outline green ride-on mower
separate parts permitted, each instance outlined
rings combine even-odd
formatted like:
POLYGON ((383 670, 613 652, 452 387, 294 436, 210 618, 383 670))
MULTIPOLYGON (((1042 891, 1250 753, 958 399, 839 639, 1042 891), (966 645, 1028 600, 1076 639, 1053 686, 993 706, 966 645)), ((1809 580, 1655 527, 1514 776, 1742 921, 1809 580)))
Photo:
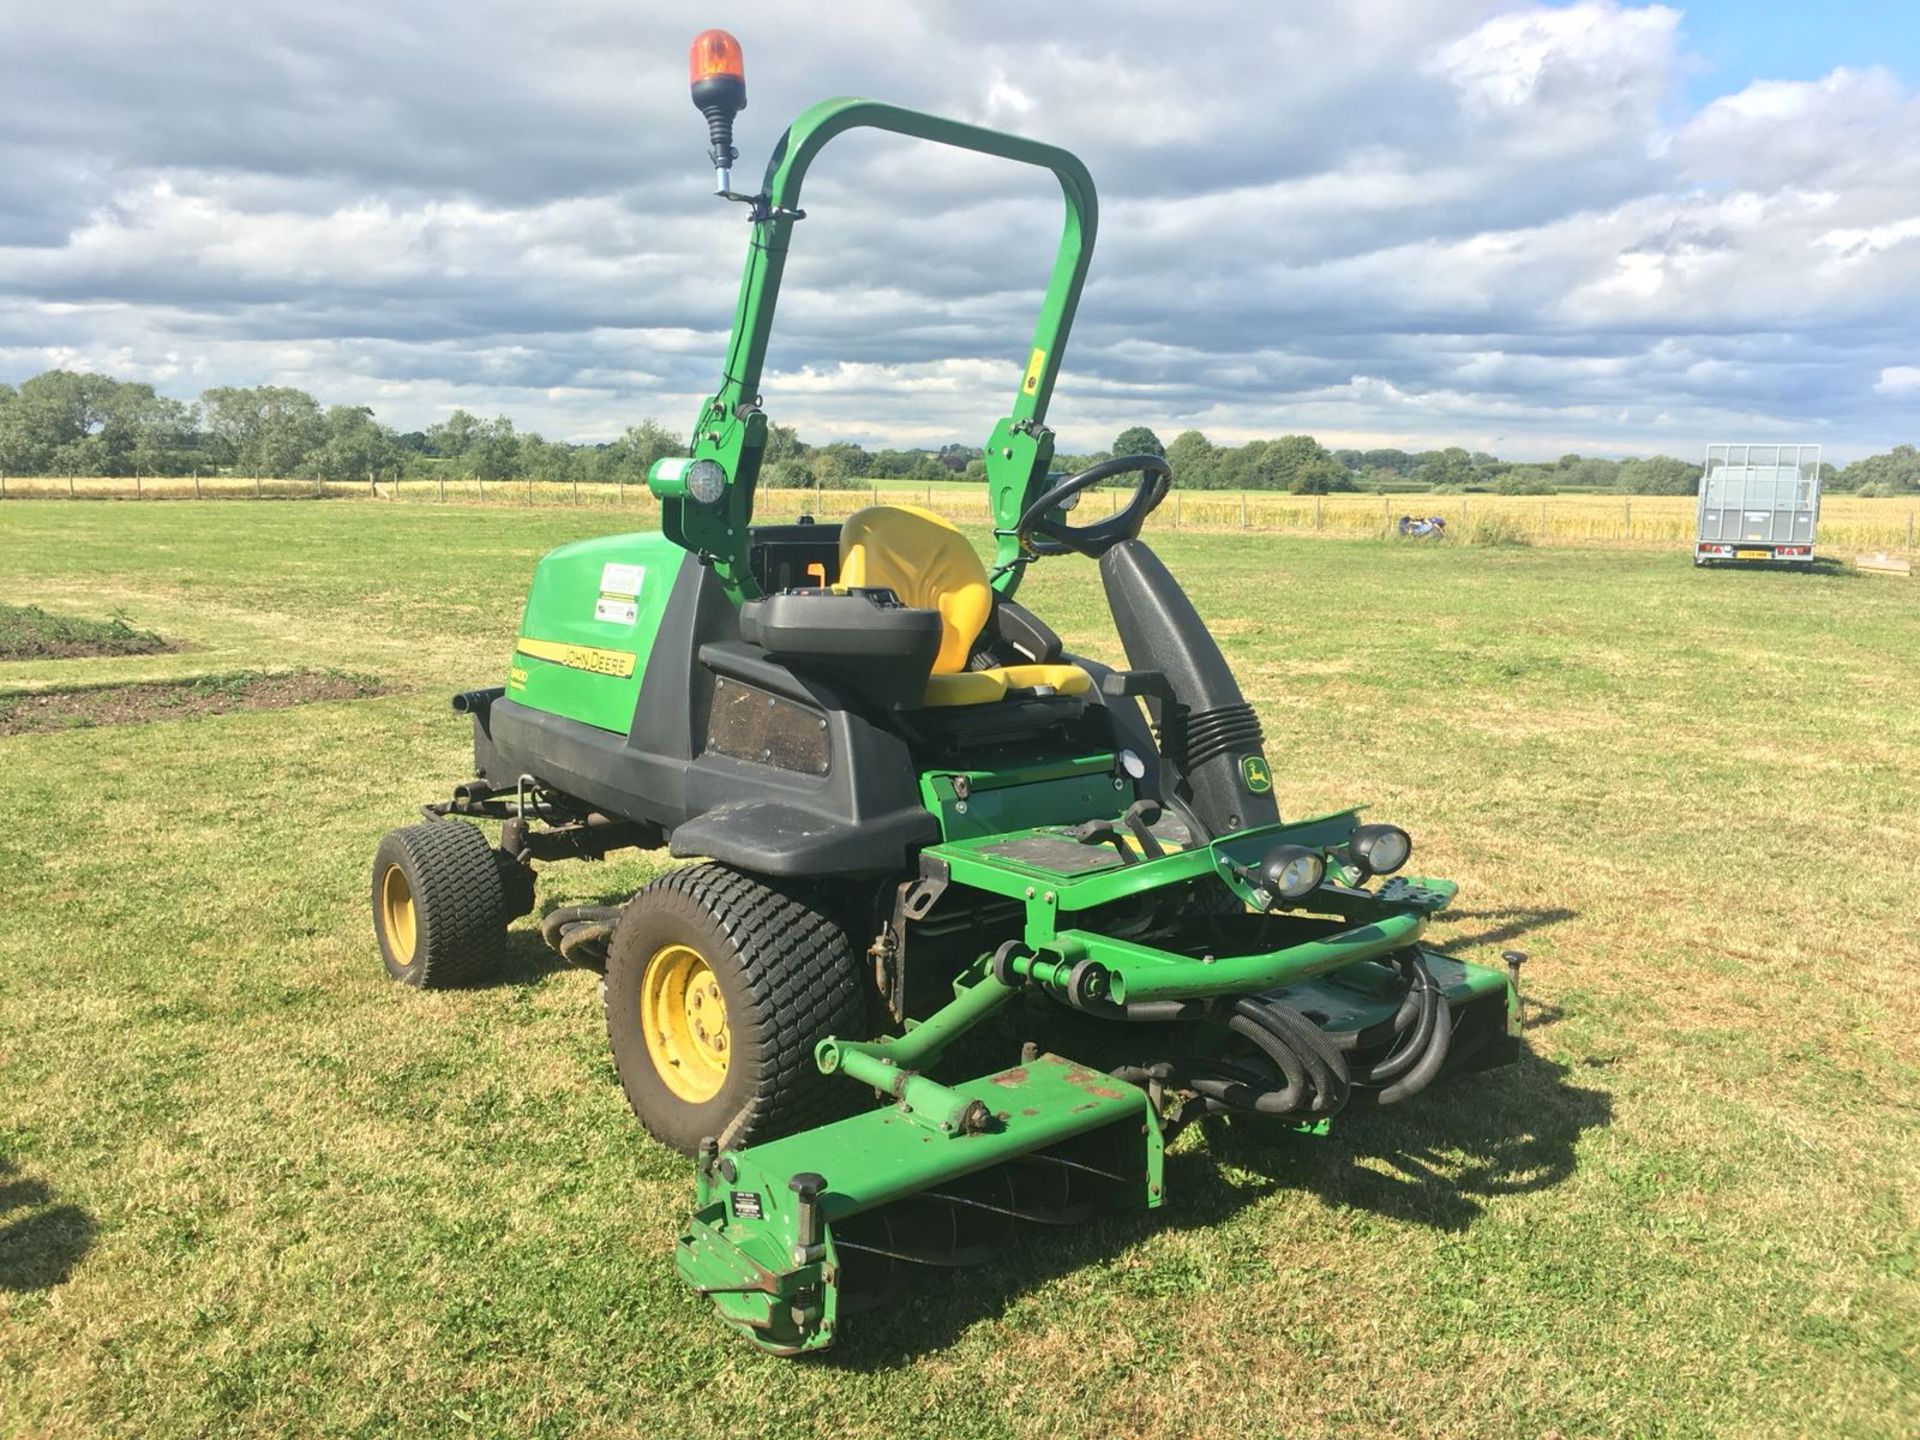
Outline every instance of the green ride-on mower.
POLYGON ((472 981, 500 960, 507 923, 535 907, 533 862, 660 846, 699 863, 664 874, 619 906, 563 906, 543 916, 541 934, 569 960, 602 971, 606 1026, 625 1095, 649 1132, 696 1159, 696 1206, 676 1250, 682 1277, 761 1348, 787 1355, 830 1346, 847 1315, 916 1266, 952 1265, 991 1255, 1013 1220, 1072 1226, 1105 1209, 1161 1205, 1163 1143, 1184 1123, 1219 1113, 1317 1131, 1349 1104, 1401 1102, 1448 1071, 1512 1058, 1518 997, 1506 974, 1423 949, 1422 932, 1456 894, 1453 882, 1408 876, 1409 836, 1350 811, 1286 823, 1278 814, 1260 724, 1196 609, 1139 534, 1173 480, 1164 458, 1124 455, 1062 479, 1044 419, 1096 235, 1095 188, 1080 161, 1056 147, 863 99, 832 99, 803 113, 779 141, 757 194, 732 192, 732 119, 746 99, 738 44, 711 30, 693 46, 693 96, 707 118, 720 195, 749 206, 750 244, 720 386, 698 415, 688 455, 652 467, 663 529, 568 544, 538 563, 505 686, 454 697, 474 726, 474 777, 378 846, 371 885, 376 934, 393 978, 420 987, 472 981), (991 565, 949 521, 917 507, 873 505, 841 523, 754 524, 754 494, 768 433, 758 383, 805 173, 828 141, 857 126, 892 132, 1051 170, 1065 195, 1065 227, 1022 380, 984 451, 994 523, 991 565), (1127 664, 1078 656, 1014 597, 1033 562, 1073 554, 1095 559, 1127 664), (1013 1064, 976 1077, 947 1073, 1018 1013, 1022 1024, 1074 1040, 1084 1062, 1027 1043, 1013 1064), (1076 497, 1118 476, 1134 476, 1131 499, 1109 516, 1075 524, 1076 497), (457 816, 501 821, 499 845, 457 816))

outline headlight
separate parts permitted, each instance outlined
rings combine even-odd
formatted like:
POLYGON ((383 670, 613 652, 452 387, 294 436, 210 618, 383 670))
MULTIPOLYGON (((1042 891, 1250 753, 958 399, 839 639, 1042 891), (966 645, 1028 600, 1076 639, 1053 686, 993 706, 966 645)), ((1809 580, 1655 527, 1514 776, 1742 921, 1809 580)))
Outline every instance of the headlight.
POLYGON ((716 460, 702 459, 695 462, 687 471, 685 481, 688 495, 698 503, 711 506, 719 502, 724 496, 728 478, 725 470, 716 460))
POLYGON ((1368 874, 1386 875, 1394 873, 1407 863, 1411 853, 1411 839, 1404 830, 1390 824, 1366 824, 1355 828, 1348 846, 1349 856, 1368 874))
POLYGON ((1262 885, 1280 898, 1292 901, 1301 899, 1319 887, 1325 875, 1325 859, 1319 852, 1298 845, 1280 844, 1267 851, 1262 859, 1259 872, 1262 885))

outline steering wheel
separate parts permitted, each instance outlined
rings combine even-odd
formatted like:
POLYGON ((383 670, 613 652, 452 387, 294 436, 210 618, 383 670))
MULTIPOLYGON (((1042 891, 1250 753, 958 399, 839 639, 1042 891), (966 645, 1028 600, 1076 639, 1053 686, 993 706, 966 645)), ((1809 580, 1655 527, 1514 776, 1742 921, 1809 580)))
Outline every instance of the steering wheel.
POLYGON ((1115 457, 1060 480, 1031 503, 1018 520, 1014 532, 1023 549, 1037 556, 1076 552, 1096 559, 1119 543, 1137 537, 1148 515, 1163 501, 1172 486, 1172 468, 1164 458, 1150 453, 1115 457), (1140 477, 1129 503, 1113 515, 1083 526, 1070 525, 1054 516, 1061 506, 1083 491, 1113 476, 1139 471, 1140 477))

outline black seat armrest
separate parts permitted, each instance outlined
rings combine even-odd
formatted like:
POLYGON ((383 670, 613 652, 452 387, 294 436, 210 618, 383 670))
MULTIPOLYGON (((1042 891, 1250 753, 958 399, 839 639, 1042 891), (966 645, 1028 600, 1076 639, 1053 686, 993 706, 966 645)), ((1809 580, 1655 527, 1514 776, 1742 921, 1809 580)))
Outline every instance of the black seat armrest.
POLYGON ((1003 647, 1012 651, 1029 663, 1055 663, 1059 661, 1063 644, 1059 636, 1033 613, 1012 600, 996 597, 989 625, 994 639, 1003 647))
POLYGON ((1174 698, 1171 686, 1164 673, 1156 670, 1114 670, 1101 677, 1100 686, 1103 695, 1112 698, 1146 697, 1171 702, 1174 698))

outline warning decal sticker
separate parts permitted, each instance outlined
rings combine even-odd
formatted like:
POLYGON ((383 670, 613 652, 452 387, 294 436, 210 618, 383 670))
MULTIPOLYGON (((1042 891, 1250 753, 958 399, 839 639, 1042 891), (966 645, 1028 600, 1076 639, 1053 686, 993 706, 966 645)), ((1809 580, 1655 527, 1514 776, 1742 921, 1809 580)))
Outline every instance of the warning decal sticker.
POLYGON ((637 599, 643 587, 645 572, 643 565, 609 563, 603 567, 600 590, 595 606, 594 617, 598 622, 629 626, 635 623, 637 616, 637 599))

